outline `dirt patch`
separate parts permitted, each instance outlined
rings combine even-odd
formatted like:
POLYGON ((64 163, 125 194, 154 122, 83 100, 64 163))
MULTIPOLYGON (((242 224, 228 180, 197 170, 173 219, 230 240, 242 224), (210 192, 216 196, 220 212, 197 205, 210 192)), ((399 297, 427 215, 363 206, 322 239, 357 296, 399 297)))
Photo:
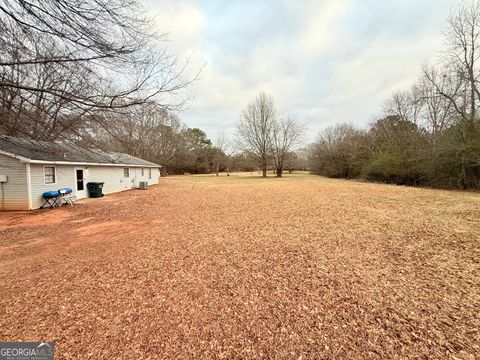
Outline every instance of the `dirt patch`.
POLYGON ((73 225, 74 224, 78 224, 87 222, 91 222, 94 221, 95 218, 93 217, 87 217, 82 219, 78 219, 72 220, 73 225))
POLYGON ((15 251, 15 247, 11 246, 9 247, 0 247, 0 256, 5 255, 7 255, 13 253, 15 251))
MULTIPOLYGON (((78 246, 89 243, 104 242, 109 240, 113 240, 124 237, 128 234, 134 232, 139 228, 140 224, 135 223, 123 223, 119 221, 108 221, 101 223, 95 223, 74 228, 70 236, 70 245, 74 246, 78 246)), ((92 220, 87 221, 92 223, 92 220)))
POLYGON ((145 192, 131 191, 86 202, 72 208, 58 209, 32 216, 24 213, 1 219, 0 280, 2 284, 0 338, 13 341, 39 339, 56 341, 58 358, 125 359, 175 358, 274 359, 341 359, 362 358, 377 359, 429 358, 474 359, 480 351, 480 286, 480 235, 480 207, 478 194, 398 187, 295 175, 280 179, 236 175, 229 177, 193 176, 164 178, 160 185, 145 192))
POLYGON ((45 226, 59 224, 69 218, 72 214, 67 208, 63 207, 59 208, 38 210, 26 212, 22 211, 3 212, 0 217, 0 231, 13 227, 23 227, 45 225, 45 226))

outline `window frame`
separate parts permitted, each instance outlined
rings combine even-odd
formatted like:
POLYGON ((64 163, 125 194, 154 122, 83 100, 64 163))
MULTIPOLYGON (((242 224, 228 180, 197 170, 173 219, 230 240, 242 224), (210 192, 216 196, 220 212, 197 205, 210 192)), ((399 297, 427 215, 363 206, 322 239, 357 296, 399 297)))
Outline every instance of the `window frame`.
MULTIPOLYGON (((57 177, 56 166, 52 165, 43 165, 43 175, 44 185, 55 185, 57 182, 57 177), (47 168, 53 168, 53 182, 46 182, 46 174, 45 169, 47 168)), ((49 176, 51 176, 50 173, 49 176)))
POLYGON ((141 170, 141 176, 144 177, 144 172, 145 168, 142 167, 141 170))
POLYGON ((130 168, 128 167, 124 167, 123 170, 123 178, 129 178, 130 176, 130 168), (128 174, 127 175, 127 176, 124 175, 128 174))
POLYGON ((148 175, 148 179, 151 179, 152 177, 152 170, 151 172, 152 168, 148 168, 149 172, 148 175))

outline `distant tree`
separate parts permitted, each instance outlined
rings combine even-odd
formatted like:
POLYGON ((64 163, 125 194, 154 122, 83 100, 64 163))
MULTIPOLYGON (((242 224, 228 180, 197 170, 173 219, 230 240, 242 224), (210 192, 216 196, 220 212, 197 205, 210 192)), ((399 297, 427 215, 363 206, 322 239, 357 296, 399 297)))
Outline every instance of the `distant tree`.
POLYGON ((218 177, 220 171, 228 171, 230 160, 231 154, 230 143, 227 138, 225 132, 221 132, 217 138, 214 145, 214 149, 212 158, 213 170, 218 177))
POLYGON ((426 65, 423 69, 423 74, 419 82, 419 87, 424 104, 423 110, 421 115, 425 128, 432 134, 433 148, 435 148, 435 144, 438 136, 446 129, 453 124, 456 116, 452 102, 446 97, 441 95, 441 93, 451 93, 449 94, 459 93, 458 84, 452 84, 447 76, 442 76, 436 68, 426 65))
POLYGON ((274 102, 272 97, 262 92, 256 98, 253 102, 248 105, 246 109, 242 111, 239 122, 237 126, 237 134, 239 138, 239 143, 242 150, 250 152, 255 155, 261 168, 263 177, 267 177, 267 168, 269 157, 271 152, 272 138, 272 132, 275 125, 276 117, 276 112, 274 102))
POLYGON ((207 173, 212 171, 213 163, 213 145, 211 140, 209 139, 204 131, 198 128, 187 128, 182 134, 184 138, 185 150, 183 160, 183 166, 186 171, 194 173, 207 173))
POLYGON ((444 92, 438 87, 439 93, 443 96, 449 99, 454 107, 463 118, 475 119, 480 98, 480 90, 478 82, 479 71, 480 39, 480 1, 463 1, 451 14, 448 21, 448 27, 446 33, 447 48, 445 53, 448 65, 451 69, 452 74, 455 74, 455 82, 462 82, 462 91, 451 94, 444 92))
POLYGON ((426 174, 424 170, 424 152, 426 141, 426 132, 414 123, 397 116, 389 116, 374 123, 369 130, 369 134, 373 148, 373 155, 370 163, 366 167, 364 171, 365 175, 370 179, 408 185, 418 185, 424 183, 426 178, 426 174))
POLYGON ((304 127, 292 116, 288 116, 288 117, 277 119, 273 122, 271 147, 274 161, 275 171, 277 177, 282 177, 284 167, 287 157, 294 146, 298 145, 304 132, 304 127))
POLYGON ((208 147, 212 146, 212 143, 210 139, 209 139, 204 131, 198 128, 188 128, 185 132, 185 136, 188 141, 189 146, 193 149, 196 149, 208 147))
POLYGON ((308 157, 307 159, 306 154, 301 151, 292 151, 287 153, 284 163, 284 166, 283 171, 288 171, 288 173, 292 173, 296 170, 300 170, 305 171, 309 168, 308 161, 308 157))
POLYGON ((291 173, 297 170, 306 171, 310 170, 310 163, 309 159, 310 153, 308 146, 295 151, 289 152, 286 159, 284 169, 291 173))
POLYGON ((360 130, 355 129, 352 125, 346 124, 342 124, 327 128, 321 132, 317 141, 310 147, 310 166, 313 173, 330 177, 351 179, 360 175, 363 167, 367 162, 370 155, 367 138, 365 132, 360 130))
POLYGON ((230 168, 234 171, 243 171, 252 172, 258 170, 258 159, 255 154, 247 151, 243 151, 234 154, 230 156, 230 168))
POLYGON ((421 93, 419 86, 415 85, 408 91, 399 91, 395 93, 385 102, 383 107, 384 113, 388 116, 395 116, 407 121, 414 123, 418 123, 421 112, 424 104, 424 100, 421 93))
POLYGON ((87 142, 85 146, 94 143, 102 148, 122 152, 161 164, 165 170, 174 168, 179 160, 183 157, 186 152, 186 141, 183 135, 185 131, 185 127, 178 116, 153 103, 136 107, 127 113, 121 114, 116 113, 110 114, 107 120, 111 126, 108 132, 102 131, 95 122, 92 125, 92 129, 81 135, 81 142, 87 142))

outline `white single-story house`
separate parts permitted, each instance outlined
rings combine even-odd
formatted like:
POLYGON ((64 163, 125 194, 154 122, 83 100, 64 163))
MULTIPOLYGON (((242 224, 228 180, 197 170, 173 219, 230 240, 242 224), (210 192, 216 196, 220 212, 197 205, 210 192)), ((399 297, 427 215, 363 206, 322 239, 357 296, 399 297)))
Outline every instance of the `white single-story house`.
POLYGON ((87 187, 87 182, 104 182, 103 193, 107 194, 139 187, 140 181, 146 181, 149 185, 158 184, 160 173, 160 165, 150 162, 122 153, 107 152, 97 149, 86 149, 74 146, 5 136, 0 136, 0 210, 26 210, 37 209, 43 205, 42 193, 65 188, 71 188, 77 199, 88 198, 87 187))

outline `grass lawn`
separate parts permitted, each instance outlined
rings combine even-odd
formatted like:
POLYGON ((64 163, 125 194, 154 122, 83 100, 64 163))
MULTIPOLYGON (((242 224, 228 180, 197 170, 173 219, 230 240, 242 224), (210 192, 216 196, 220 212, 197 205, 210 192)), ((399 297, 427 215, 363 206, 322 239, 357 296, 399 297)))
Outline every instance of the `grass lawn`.
POLYGON ((83 201, 76 206, 44 211, 0 213, 0 341, 56 340, 57 359, 236 358, 302 359, 403 358, 434 358, 475 359, 480 349, 480 193, 432 190, 326 179, 303 174, 262 180, 256 173, 229 176, 187 176, 162 178, 159 185, 144 191, 136 190, 83 201))

